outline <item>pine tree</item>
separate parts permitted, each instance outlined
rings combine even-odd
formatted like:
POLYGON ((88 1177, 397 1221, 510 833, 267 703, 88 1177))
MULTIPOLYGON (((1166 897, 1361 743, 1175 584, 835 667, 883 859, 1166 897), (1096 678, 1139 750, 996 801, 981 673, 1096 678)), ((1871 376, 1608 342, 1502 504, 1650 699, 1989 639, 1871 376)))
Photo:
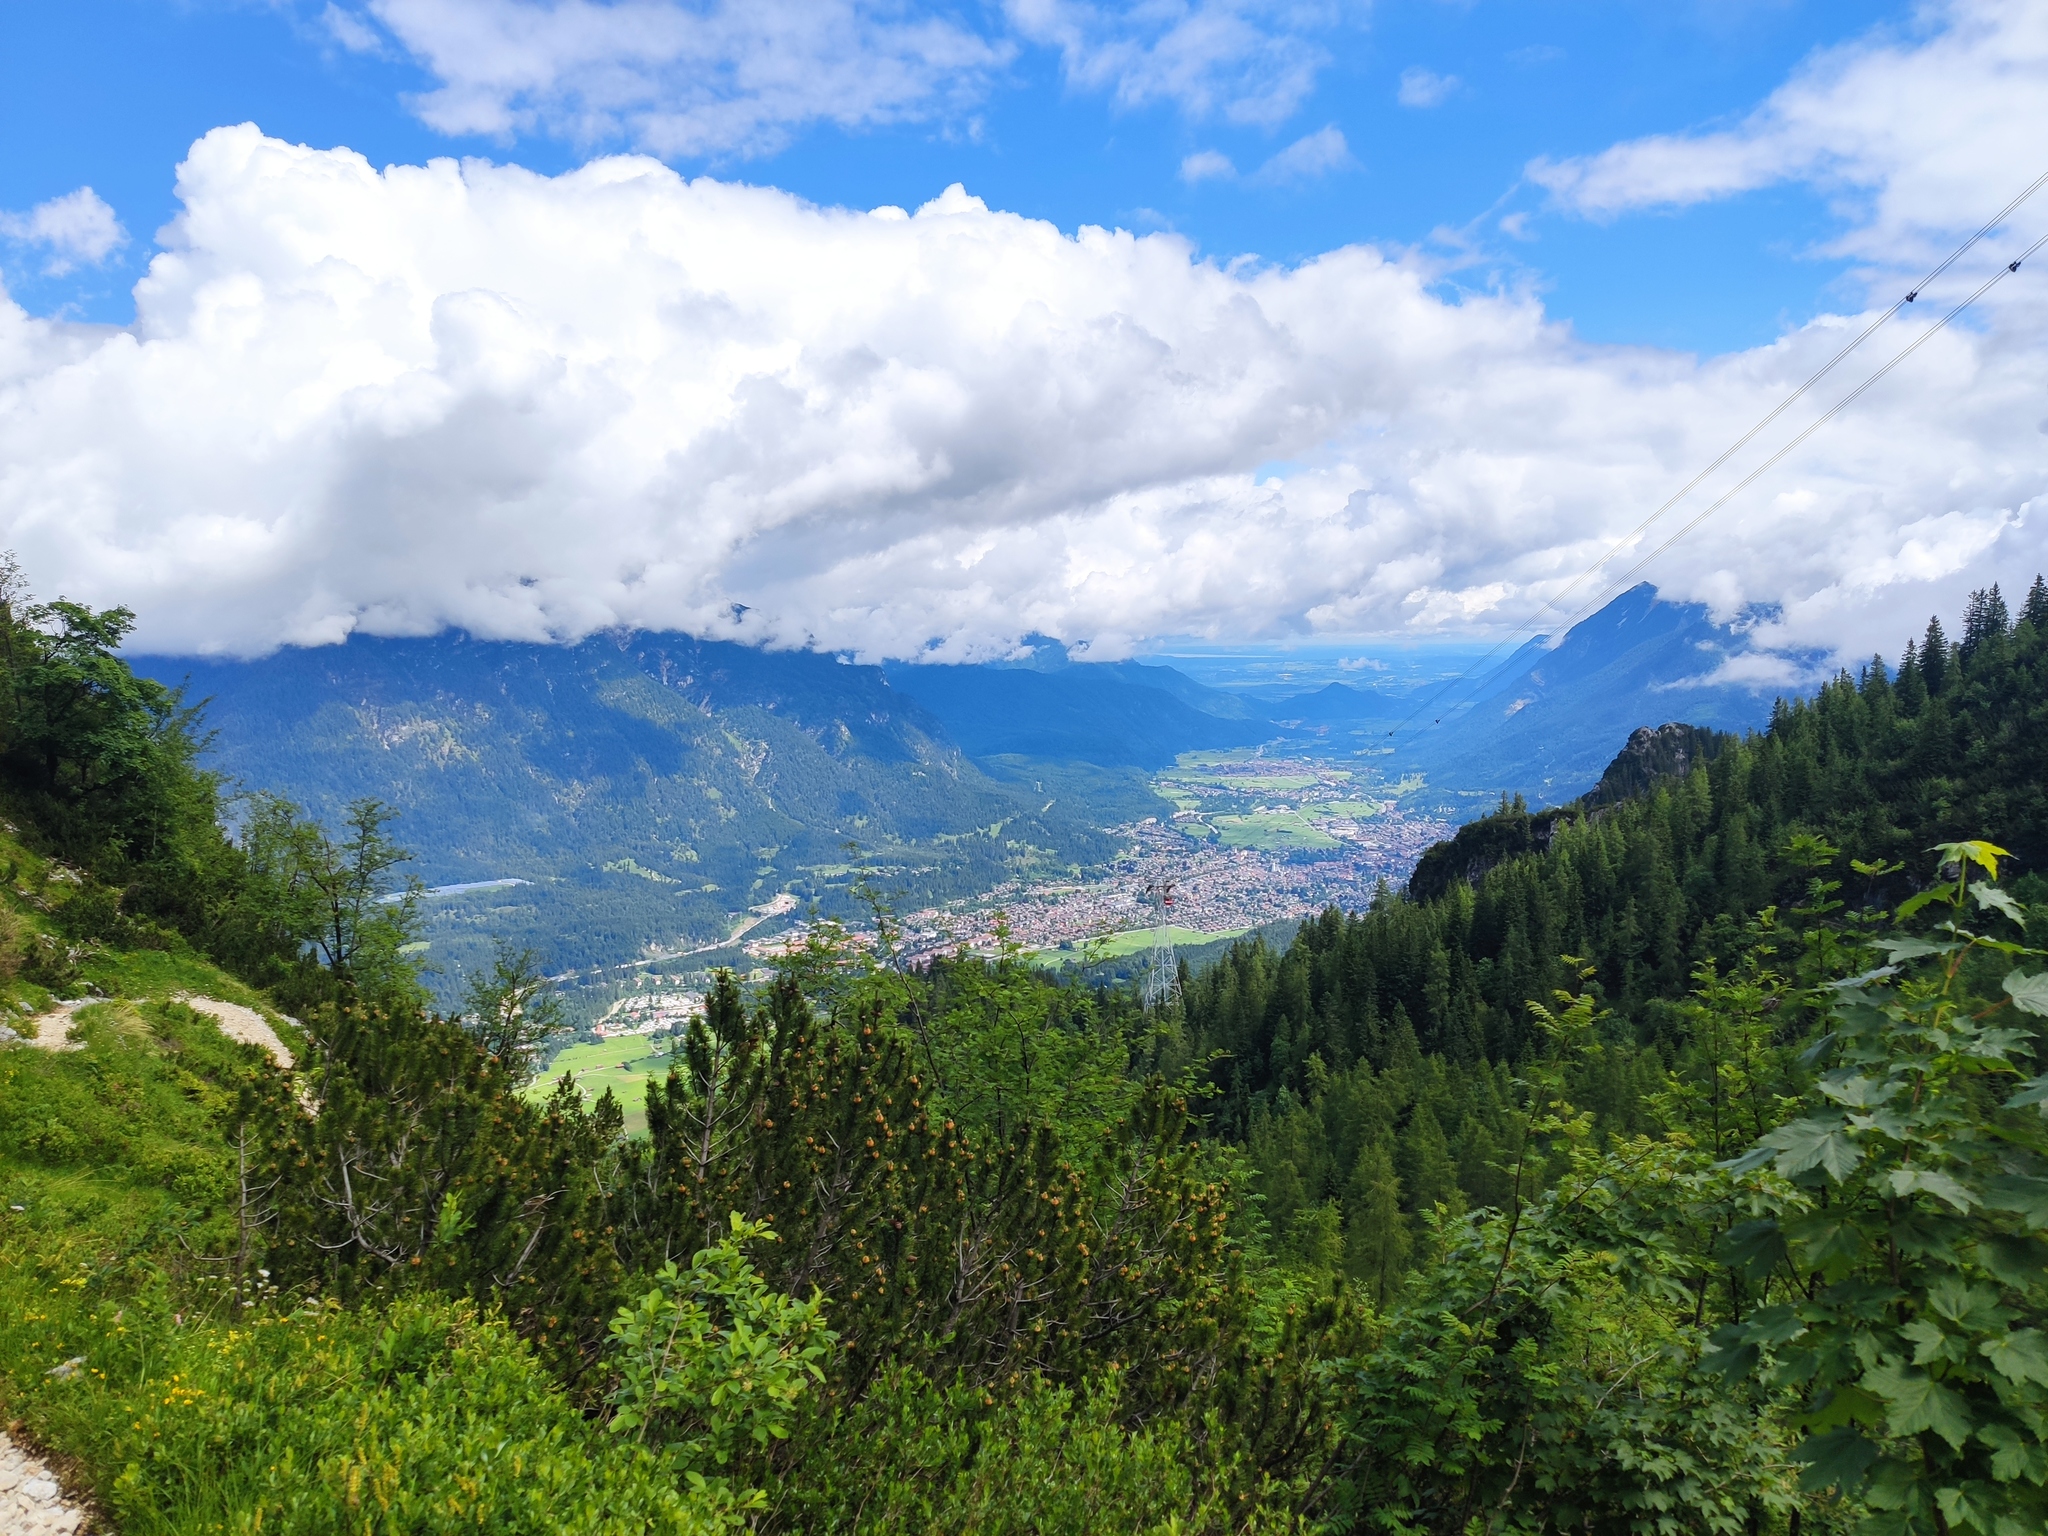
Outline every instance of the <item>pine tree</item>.
POLYGON ((1418 1105, 1401 1133, 1397 1150, 1397 1167, 1412 1210, 1425 1213, 1439 1203, 1455 1205, 1459 1202, 1457 1172, 1440 1122, 1427 1104, 1418 1105))
POLYGON ((1959 657, 1966 662, 1976 655, 1986 644, 2005 637, 2011 627, 2008 609, 1998 586, 1995 582, 1989 589, 1979 589, 1971 593, 1966 605, 1963 638, 1958 649, 1959 657))
POLYGON ((2022 622, 2030 624, 2038 635, 2048 634, 2048 583, 2044 583, 2043 575, 2037 574, 2030 588, 2020 616, 2022 622))
POLYGON ((1363 1147, 1345 1188, 1345 1262, 1348 1272, 1371 1292, 1376 1302, 1383 1306, 1398 1287, 1412 1247, 1402 1212, 1402 1191, 1392 1158, 1384 1141, 1372 1141, 1363 1147))
POLYGON ((1917 716, 1925 704, 1928 694, 1926 679, 1920 663, 1917 643, 1909 640, 1904 651, 1897 676, 1897 693, 1901 715, 1909 718, 1917 716))
POLYGON ((1929 620, 1921 649, 1920 663, 1930 695, 1940 695, 1949 677, 1950 647, 1937 615, 1929 620))

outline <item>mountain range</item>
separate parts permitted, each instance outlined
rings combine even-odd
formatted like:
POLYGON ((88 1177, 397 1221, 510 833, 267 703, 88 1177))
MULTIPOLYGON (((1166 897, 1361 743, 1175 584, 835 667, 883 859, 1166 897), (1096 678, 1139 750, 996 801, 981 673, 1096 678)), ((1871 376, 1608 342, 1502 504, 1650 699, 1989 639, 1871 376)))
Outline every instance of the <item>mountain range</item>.
POLYGON ((818 652, 777 652, 674 634, 605 634, 568 646, 477 640, 453 633, 425 639, 352 638, 339 646, 282 650, 256 661, 143 656, 136 667, 206 702, 214 766, 243 785, 282 793, 333 824, 351 799, 374 795, 402 812, 396 833, 418 852, 413 869, 429 888, 434 959, 460 973, 495 934, 536 943, 562 969, 720 945, 760 907, 780 897, 845 913, 863 870, 909 904, 988 889, 1000 881, 1075 873, 1112 855, 1107 827, 1161 811, 1147 776, 1187 752, 1255 748, 1356 759, 1428 806, 1467 815, 1509 792, 1552 803, 1589 790, 1633 728, 1676 720, 1730 731, 1765 721, 1774 696, 1714 676, 1744 650, 1744 631, 1638 586, 1552 643, 1533 640, 1496 667, 1448 685, 1330 686, 1282 699, 1204 685, 1165 665, 1074 662, 1057 642, 1034 638, 1022 660, 985 666, 861 665, 818 652))
POLYGON ((780 653, 677 635, 598 636, 573 647, 485 642, 450 634, 427 639, 352 638, 341 646, 282 650, 255 662, 143 657, 136 666, 206 702, 214 766, 241 784, 287 795, 333 825, 351 799, 372 795, 401 812, 394 833, 418 853, 411 871, 436 892, 430 903, 435 959, 462 968, 492 933, 541 944, 556 967, 580 967, 721 940, 754 908, 782 895, 842 907, 862 867, 910 897, 936 897, 1093 864, 1112 852, 1101 825, 1154 805, 1136 770, 1000 776, 966 754, 931 713, 871 668, 812 653, 780 653), (1078 800, 1063 785, 1070 778, 1086 788, 1078 800))

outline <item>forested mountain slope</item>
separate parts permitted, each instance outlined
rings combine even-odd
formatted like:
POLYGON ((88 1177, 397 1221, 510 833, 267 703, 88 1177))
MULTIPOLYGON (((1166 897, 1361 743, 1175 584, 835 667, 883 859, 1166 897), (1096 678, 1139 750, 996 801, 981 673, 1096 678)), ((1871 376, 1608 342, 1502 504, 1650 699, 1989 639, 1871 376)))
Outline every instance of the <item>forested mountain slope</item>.
POLYGON ((1198 684, 1170 668, 1132 663, 1025 666, 956 666, 890 663, 884 670, 891 686, 930 710, 967 752, 978 757, 1023 756, 1052 761, 1149 768, 1171 765, 1179 753, 1202 749, 1255 745, 1271 738, 1276 730, 1245 700, 1198 684))
POLYGON ((1994 592, 1977 594, 1957 643, 1935 621, 1893 669, 1877 658, 1804 700, 1780 701, 1767 728, 1737 739, 1694 736, 1690 770, 1619 802, 1530 812, 1518 797, 1425 856, 1415 878, 1419 899, 1388 897, 1361 914, 1330 911, 1303 926, 1285 954, 1244 944, 1188 984, 1188 1036, 1197 1058, 1210 1056, 1215 1125, 1250 1141, 1277 1225, 1327 1204, 1331 1220, 1384 1230, 1360 1190, 1398 1177, 1406 1210, 1427 1210, 1439 1197, 1494 1203, 1513 1073, 1546 1043, 1528 1002, 1586 984, 1615 1015, 1613 1047, 1580 1095, 1620 1130, 1646 1125, 1645 1093, 1673 1067, 1692 1032, 1690 993, 1705 967, 1720 975, 1774 953, 1789 968, 1798 945, 1784 935, 1834 905, 1889 905, 1926 875, 1929 848, 1982 833, 2011 851, 2020 900, 2048 904, 2048 590, 2037 578, 2016 622, 1994 592))
POLYGON ((1428 698, 1420 720, 1404 711, 1394 761, 1402 771, 1421 770, 1431 784, 1453 794, 1503 791, 1553 803, 1588 789, 1619 745, 1636 728, 1672 718, 1731 732, 1760 726, 1769 718, 1772 691, 1719 677, 1724 663, 1748 651, 1746 624, 1715 624, 1704 605, 1671 602, 1646 582, 1623 593, 1572 627, 1555 645, 1534 640, 1491 670, 1428 698))
POLYGON ((454 634, 416 641, 354 637, 342 646, 285 650, 255 662, 145 657, 137 666, 207 704, 212 765, 236 780, 287 796, 330 821, 353 799, 371 795, 402 812, 397 832, 418 854, 412 870, 430 886, 511 878, 529 883, 452 899, 434 932, 436 962, 473 962, 472 926, 538 945, 558 968, 629 958, 649 944, 673 947, 723 936, 734 915, 787 889, 832 908, 852 877, 846 843, 856 842, 892 884, 914 894, 982 889, 1016 873, 1095 861, 1110 852, 1098 808, 991 778, 964 754, 930 713, 873 669, 810 652, 778 652, 675 635, 599 636, 574 647, 473 641, 454 634))

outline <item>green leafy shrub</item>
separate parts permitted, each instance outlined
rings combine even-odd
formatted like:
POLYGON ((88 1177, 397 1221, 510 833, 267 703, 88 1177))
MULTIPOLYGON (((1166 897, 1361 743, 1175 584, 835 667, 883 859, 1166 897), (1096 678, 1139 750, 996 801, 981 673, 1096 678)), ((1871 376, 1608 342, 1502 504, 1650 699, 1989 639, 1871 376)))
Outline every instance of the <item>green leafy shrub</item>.
POLYGON ((1082 1536, 1111 1530, 1131 1536, 1215 1536, 1296 1529, 1284 1497, 1270 1502, 1243 1467, 1226 1466, 1210 1432, 1170 1414, 1133 1429, 1118 1372, 1073 1388, 1034 1376, 1012 1386, 989 1388, 962 1379, 944 1387, 911 1370, 891 1370, 851 1409, 831 1412, 810 1428, 805 1455, 770 1493, 779 1528, 825 1533, 974 1533, 978 1536, 1082 1536))
POLYGON ((730 1527, 719 1504, 692 1496, 660 1460, 639 1446, 608 1437, 587 1419, 504 1324, 479 1318, 467 1303, 428 1298, 402 1300, 384 1311, 315 1304, 288 1313, 254 1311, 234 1325, 172 1313, 161 1284, 148 1282, 116 1303, 96 1281, 55 1264, 36 1276, 51 1287, 38 1299, 18 1267, 6 1278, 7 1301, 21 1303, 22 1325, 43 1334, 29 1361, 80 1359, 80 1369, 62 1377, 15 1375, 13 1405, 43 1442, 91 1471, 95 1498, 125 1534, 270 1531, 295 1536, 428 1536, 457 1532, 694 1535, 730 1527))
POLYGON ((620 1373, 610 1429, 660 1446, 701 1487, 714 1468, 721 1473, 743 1447, 761 1452, 786 1439, 804 1393, 825 1377, 820 1364, 838 1338, 824 1323, 824 1297, 815 1291, 808 1301, 773 1292, 741 1251, 743 1243, 776 1240, 772 1229, 733 1213, 729 1233, 695 1255, 687 1272, 668 1262, 652 1276, 653 1287, 611 1319, 609 1364, 620 1373))
POLYGON ((1807 1486, 1838 1489, 1870 1508, 1872 1531, 2013 1536, 2048 1525, 2048 1242, 2048 1074, 2021 1083, 2019 1061, 2037 1053, 2039 1029, 2028 1017, 2048 1016, 2048 978, 2012 965, 2042 952, 1971 930, 1970 924, 2021 920, 2019 907, 1997 886, 1968 880, 1973 864, 1995 879, 2001 850, 1980 841, 1942 846, 1956 877, 1902 906, 1902 915, 1936 901, 1946 913, 1930 937, 1880 941, 1890 963, 1833 987, 1828 1032, 1812 1052, 1827 1068, 1798 1116, 1773 1130, 1733 1167, 1779 1174, 1757 1188, 1764 1212, 1728 1233, 1723 1258, 1766 1290, 1762 1304, 1718 1333, 1716 1364, 1732 1378, 1756 1375, 1797 1395, 1807 1486))

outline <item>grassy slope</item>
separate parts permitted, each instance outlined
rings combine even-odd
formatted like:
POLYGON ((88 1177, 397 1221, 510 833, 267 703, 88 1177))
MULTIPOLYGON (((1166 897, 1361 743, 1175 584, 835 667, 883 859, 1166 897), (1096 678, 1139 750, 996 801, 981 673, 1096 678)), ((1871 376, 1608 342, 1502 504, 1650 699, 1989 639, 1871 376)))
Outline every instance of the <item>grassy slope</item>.
MULTIPOLYGON (((103 950, 83 958, 80 977, 109 996, 76 1012, 77 1051, 0 1047, 0 1418, 48 1454, 125 1534, 220 1532, 693 1532, 712 1528, 658 1467, 592 1425, 503 1325, 443 1300, 353 1310, 269 1295, 252 1265, 239 1308, 230 1256, 238 1246, 234 1125, 241 1086, 276 1070, 261 1051, 226 1040, 212 1021, 173 999, 189 992, 262 1007, 295 1050, 305 1041, 264 999, 191 953, 103 950)), ((12 859, 17 881, 4 898, 31 929, 44 927, 34 899, 48 870, 9 839, 0 838, 0 865, 12 859)), ((0 1004, 15 1022, 49 1003, 47 991, 15 979, 0 986, 0 1004)))
POLYGON ((564 1074, 573 1075, 587 1102, 593 1103, 609 1088, 624 1113, 624 1128, 628 1135, 638 1135, 646 1130, 645 1084, 666 1077, 670 1065, 669 1050, 675 1035, 657 1037, 630 1036, 574 1045, 559 1053, 525 1093, 531 1099, 544 1099, 564 1074))

